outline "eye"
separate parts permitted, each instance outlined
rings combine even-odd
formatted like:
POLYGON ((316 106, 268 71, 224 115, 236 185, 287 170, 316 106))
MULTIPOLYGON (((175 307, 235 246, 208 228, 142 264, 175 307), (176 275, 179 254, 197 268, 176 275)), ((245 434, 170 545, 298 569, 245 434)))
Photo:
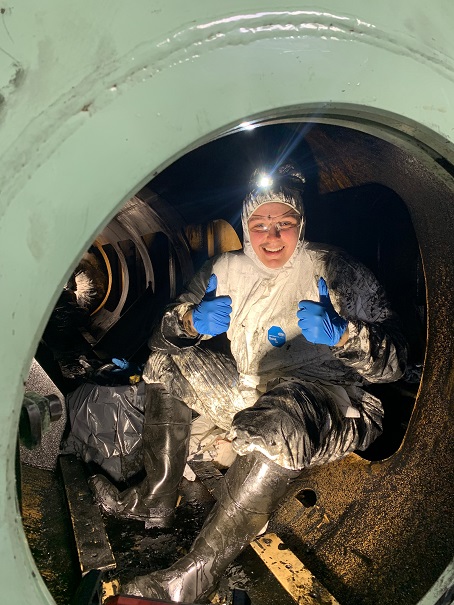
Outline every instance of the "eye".
POLYGON ((267 226, 263 223, 256 223, 249 227, 250 231, 257 232, 267 231, 267 226))
POLYGON ((293 221, 283 221, 281 222, 276 224, 276 226, 278 229, 279 230, 288 230, 296 227, 297 225, 297 223, 293 221))

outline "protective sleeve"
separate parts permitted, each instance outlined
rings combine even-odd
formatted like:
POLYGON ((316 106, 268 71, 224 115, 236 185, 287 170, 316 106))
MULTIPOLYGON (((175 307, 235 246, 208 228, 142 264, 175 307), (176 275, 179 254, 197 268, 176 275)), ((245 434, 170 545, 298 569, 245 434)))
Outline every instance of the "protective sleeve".
POLYGON ((199 304, 203 297, 211 274, 214 270, 215 259, 209 259, 202 267, 192 278, 184 292, 179 296, 175 302, 170 304, 166 307, 162 316, 158 324, 154 329, 148 341, 148 345, 151 350, 164 352, 172 354, 176 354, 182 349, 193 346, 202 340, 210 337, 199 335, 195 337, 189 336, 184 329, 183 318, 187 311, 194 308, 199 304))
POLYGON ((364 379, 371 383, 390 382, 400 379, 405 371, 407 356, 407 344, 401 331, 399 319, 390 308, 385 292, 371 271, 345 253, 333 257, 327 262, 328 278, 331 283, 330 290, 335 292, 339 314, 348 320, 349 339, 342 347, 331 347, 333 355, 360 374, 364 379))

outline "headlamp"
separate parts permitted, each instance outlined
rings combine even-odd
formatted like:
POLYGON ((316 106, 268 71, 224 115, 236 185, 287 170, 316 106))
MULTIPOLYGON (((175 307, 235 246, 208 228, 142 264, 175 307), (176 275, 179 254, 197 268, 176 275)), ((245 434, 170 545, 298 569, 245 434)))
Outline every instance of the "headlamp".
POLYGON ((273 182, 273 181, 272 177, 268 174, 261 174, 258 179, 257 184, 259 188, 268 188, 272 186, 273 182))

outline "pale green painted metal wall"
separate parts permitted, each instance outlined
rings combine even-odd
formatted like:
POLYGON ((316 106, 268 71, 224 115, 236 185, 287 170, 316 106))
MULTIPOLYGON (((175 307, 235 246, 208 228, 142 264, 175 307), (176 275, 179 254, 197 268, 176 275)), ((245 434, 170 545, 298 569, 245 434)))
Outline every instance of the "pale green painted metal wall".
MULTIPOLYGON (((452 35, 453 1, 389 0, 378 2, 324 0, 318 3, 222 0, 124 1, 110 0, 67 2, 57 0, 9 2, 0 5, 0 384, 1 392, 0 415, 3 437, 0 443, 0 593, 3 602, 36 605, 53 603, 30 556, 15 502, 14 463, 17 425, 24 384, 37 343, 61 287, 80 254, 119 206, 160 170, 193 147, 249 118, 292 114, 301 117, 359 116, 371 124, 382 125, 424 142, 454 163, 454 40, 452 35)), ((430 605, 453 579, 452 568, 421 604, 430 605)))

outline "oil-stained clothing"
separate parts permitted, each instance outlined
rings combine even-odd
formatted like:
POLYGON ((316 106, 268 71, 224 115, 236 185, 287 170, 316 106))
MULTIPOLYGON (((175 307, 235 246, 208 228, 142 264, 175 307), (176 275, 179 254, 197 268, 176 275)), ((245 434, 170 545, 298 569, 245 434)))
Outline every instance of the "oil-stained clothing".
POLYGON ((187 290, 166 311, 150 342, 152 351, 143 378, 148 382, 161 382, 196 411, 210 417, 216 425, 228 431, 235 451, 241 455, 257 449, 280 465, 293 470, 334 460, 356 449, 365 449, 381 433, 382 407, 380 401, 362 388, 370 383, 390 382, 400 379, 404 370, 406 350, 396 318, 389 307, 383 290, 371 272, 344 252, 326 245, 301 242, 290 261, 278 270, 267 269, 242 251, 225 253, 207 262, 191 281, 187 290), (228 295, 232 298, 231 322, 227 333, 232 356, 210 350, 205 337, 191 338, 183 331, 182 316, 202 300, 211 273, 217 276, 217 296, 228 295), (296 315, 300 300, 319 300, 318 281, 322 276, 328 285, 332 304, 339 315, 348 320, 349 338, 343 347, 311 344, 301 334, 296 315))

